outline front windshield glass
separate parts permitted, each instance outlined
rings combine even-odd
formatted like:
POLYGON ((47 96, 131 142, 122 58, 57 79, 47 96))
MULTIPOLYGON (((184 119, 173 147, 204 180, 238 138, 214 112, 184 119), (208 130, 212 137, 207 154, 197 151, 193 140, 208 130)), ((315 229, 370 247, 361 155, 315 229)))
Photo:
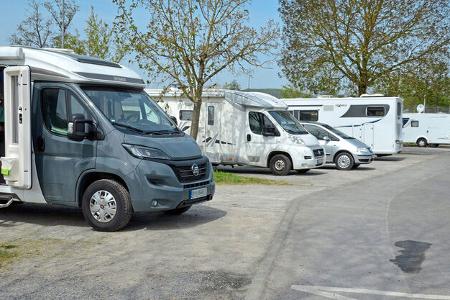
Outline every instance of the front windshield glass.
POLYGON ((287 111, 270 111, 269 113, 284 130, 290 134, 299 135, 308 134, 308 133, 305 129, 292 115, 292 114, 287 111))
POLYGON ((97 107, 110 121, 115 126, 123 130, 128 130, 140 133, 149 134, 168 134, 180 132, 176 126, 160 108, 157 104, 153 102, 145 92, 141 90, 124 89, 115 87, 94 87, 81 87, 86 94, 97 107))
POLYGON ((344 139, 353 139, 355 138, 351 137, 344 133, 326 124, 322 124, 323 128, 324 127, 333 133, 340 137, 344 139))

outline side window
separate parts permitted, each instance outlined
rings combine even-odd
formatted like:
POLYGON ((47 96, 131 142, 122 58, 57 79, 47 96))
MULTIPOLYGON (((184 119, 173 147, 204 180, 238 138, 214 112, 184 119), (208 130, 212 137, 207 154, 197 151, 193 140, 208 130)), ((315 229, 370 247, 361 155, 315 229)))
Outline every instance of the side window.
POLYGON ((303 111, 298 111, 298 119, 302 121, 318 121, 318 111, 316 110, 301 110, 303 111))
POLYGON ((72 93, 70 93, 70 103, 69 120, 71 120, 73 115, 78 114, 83 115, 86 119, 90 119, 91 117, 87 110, 84 107, 80 102, 80 101, 77 96, 72 93))
POLYGON ((397 116, 401 116, 402 114, 402 106, 401 102, 397 102, 397 116))
POLYGON ((385 116, 385 108, 381 106, 373 106, 371 107, 367 107, 366 112, 366 116, 371 117, 378 117, 385 116))
POLYGON ((180 120, 186 121, 190 121, 192 120, 192 116, 193 112, 192 110, 180 110, 179 117, 180 120))
POLYGON ((402 122, 403 120, 403 126, 404 128, 406 124, 407 124, 409 120, 409 118, 403 118, 402 122))
POLYGON ((66 91, 62 89, 52 88, 42 90, 42 110, 44 122, 48 130, 54 133, 63 135, 67 135, 68 123, 67 100, 66 91))
POLYGON ((419 127, 419 121, 415 120, 411 120, 411 127, 419 127))
POLYGON ((249 112, 249 122, 250 130, 255 134, 262 135, 262 129, 263 131, 261 113, 255 112, 249 112))
POLYGON ((208 106, 208 125, 214 125, 214 106, 208 106))
POLYGON ((309 132, 317 138, 317 139, 322 140, 326 137, 333 141, 340 141, 334 135, 330 133, 326 130, 318 126, 312 125, 307 125, 304 125, 308 132, 309 132))

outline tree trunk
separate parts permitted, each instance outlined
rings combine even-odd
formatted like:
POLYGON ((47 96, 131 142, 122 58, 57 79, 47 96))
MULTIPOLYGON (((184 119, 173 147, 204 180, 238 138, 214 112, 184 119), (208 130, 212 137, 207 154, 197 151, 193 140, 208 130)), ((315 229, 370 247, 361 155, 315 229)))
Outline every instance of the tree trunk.
POLYGON ((367 82, 365 82, 361 80, 358 84, 358 95, 361 96, 362 94, 366 94, 367 92, 368 85, 367 82))
POLYGON ((199 125, 199 121, 201 109, 202 101, 201 96, 195 100, 197 101, 195 103, 194 101, 194 106, 191 123, 191 129, 190 134, 196 141, 197 139, 199 125))

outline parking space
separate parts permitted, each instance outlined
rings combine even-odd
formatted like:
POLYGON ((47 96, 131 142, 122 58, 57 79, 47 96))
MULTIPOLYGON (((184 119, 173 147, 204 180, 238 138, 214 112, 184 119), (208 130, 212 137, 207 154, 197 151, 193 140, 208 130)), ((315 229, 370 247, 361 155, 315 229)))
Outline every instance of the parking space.
POLYGON ((293 173, 286 177, 271 176, 268 170, 248 168, 221 168, 241 175, 287 181, 290 185, 218 186, 216 197, 210 202, 197 206, 181 217, 156 214, 140 214, 135 216, 127 230, 114 233, 95 232, 85 224, 80 211, 75 209, 29 205, 20 205, 0 210, 0 243, 15 245, 17 257, 0 267, 0 298, 108 298, 187 299, 290 298, 295 299, 314 296, 290 287, 296 285, 320 285, 368 288, 376 289, 383 284, 392 290, 408 292, 410 287, 425 286, 430 293, 445 292, 444 285, 450 286, 450 278, 446 269, 438 268, 442 275, 437 282, 437 272, 427 268, 446 262, 436 255, 444 255, 449 242, 438 242, 447 232, 442 215, 450 209, 442 197, 448 190, 448 172, 444 166, 450 164, 450 148, 427 149, 408 148, 397 156, 379 158, 371 164, 352 171, 339 171, 327 166, 302 175, 293 173), (390 259, 396 259, 395 242, 409 240, 432 243, 432 258, 427 260, 419 277, 401 271, 390 259), (419 219, 421 199, 416 199, 415 195, 433 200, 434 191, 420 192, 414 189, 421 179, 437 178, 444 187, 437 190, 434 211, 419 219), (373 196, 376 189, 380 197, 373 196), (427 235, 433 227, 435 233, 427 235))

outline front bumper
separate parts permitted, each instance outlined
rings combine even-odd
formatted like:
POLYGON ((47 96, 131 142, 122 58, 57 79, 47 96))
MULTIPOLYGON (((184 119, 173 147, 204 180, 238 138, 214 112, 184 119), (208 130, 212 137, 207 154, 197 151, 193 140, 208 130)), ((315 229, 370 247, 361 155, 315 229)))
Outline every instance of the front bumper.
MULTIPOLYGON (((150 212, 165 211, 192 205, 202 202, 211 200, 215 192, 215 184, 213 178, 212 167, 208 160, 207 167, 207 173, 201 178, 195 181, 181 182, 174 169, 166 162, 161 162, 142 160, 135 171, 135 178, 129 188, 134 211, 139 212, 150 212), (200 189, 206 189, 206 194, 198 198, 190 199, 191 191, 200 189)), ((184 163, 189 166, 195 163, 195 161, 185 161, 184 163)))
POLYGON ((374 157, 375 156, 371 154, 369 155, 363 154, 365 155, 360 154, 362 155, 355 154, 357 155, 354 155, 355 163, 360 164, 368 164, 372 162, 374 157))

